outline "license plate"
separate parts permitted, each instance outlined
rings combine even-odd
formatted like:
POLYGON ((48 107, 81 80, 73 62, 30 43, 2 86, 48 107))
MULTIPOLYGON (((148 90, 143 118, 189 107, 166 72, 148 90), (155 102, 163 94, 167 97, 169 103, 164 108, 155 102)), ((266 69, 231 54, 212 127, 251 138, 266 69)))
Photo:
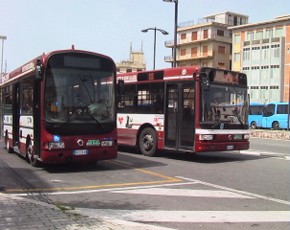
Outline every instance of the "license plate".
POLYGON ((88 150, 84 149, 80 149, 82 150, 73 150, 73 155, 79 155, 77 156, 82 155, 87 155, 88 154, 88 150))
POLYGON ((227 147, 227 150, 233 150, 234 148, 234 146, 232 145, 227 145, 226 149, 227 147))
POLYGON ((242 140, 243 136, 239 134, 235 135, 234 136, 234 140, 242 140))

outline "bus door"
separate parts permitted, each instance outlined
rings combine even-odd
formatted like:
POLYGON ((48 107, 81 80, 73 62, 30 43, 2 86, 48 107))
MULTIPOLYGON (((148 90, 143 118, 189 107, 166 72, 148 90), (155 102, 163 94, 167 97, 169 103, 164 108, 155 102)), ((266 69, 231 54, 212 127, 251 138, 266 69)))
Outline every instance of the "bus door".
POLYGON ((15 83, 12 90, 13 96, 12 117, 13 117, 12 124, 13 145, 14 146, 18 146, 19 142, 19 130, 20 112, 20 85, 19 83, 15 83))
POLYGON ((168 83, 166 86, 166 100, 165 123, 165 148, 177 151, 193 151, 194 139, 194 83, 168 83))

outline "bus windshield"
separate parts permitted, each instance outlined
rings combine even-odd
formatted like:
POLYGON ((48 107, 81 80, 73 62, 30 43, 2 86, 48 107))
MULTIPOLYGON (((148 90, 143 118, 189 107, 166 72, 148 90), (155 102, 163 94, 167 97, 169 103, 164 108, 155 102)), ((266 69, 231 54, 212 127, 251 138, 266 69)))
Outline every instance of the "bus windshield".
POLYGON ((212 128, 221 129, 229 127, 235 127, 240 128, 241 126, 247 128, 247 118, 248 110, 247 93, 247 89, 245 88, 229 85, 231 86, 219 85, 212 84, 208 87, 203 87, 201 101, 201 111, 200 124, 206 128, 212 128))
POLYGON ((113 69, 103 70, 105 69, 99 70, 96 65, 93 69, 92 60, 89 61, 88 67, 81 63, 74 62, 74 66, 62 66, 56 61, 52 57, 51 60, 46 70, 45 91, 44 101, 45 105, 45 121, 49 123, 60 124, 71 124, 92 123, 100 125, 107 123, 113 123, 115 119, 115 115, 114 102, 115 104, 113 81, 114 73, 113 69))

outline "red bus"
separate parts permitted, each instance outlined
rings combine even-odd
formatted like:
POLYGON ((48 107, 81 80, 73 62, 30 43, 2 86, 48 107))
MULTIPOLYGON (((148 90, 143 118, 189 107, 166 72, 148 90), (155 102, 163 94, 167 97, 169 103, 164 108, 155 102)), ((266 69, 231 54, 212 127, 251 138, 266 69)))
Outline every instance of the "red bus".
POLYGON ((39 56, 3 77, 0 82, 1 94, 1 107, 2 112, 4 141, 8 152, 16 152, 26 157, 33 166, 38 166, 40 162, 46 164, 72 162, 94 162, 101 160, 116 158, 117 154, 116 113, 115 93, 116 87, 116 68, 113 60, 109 57, 99 54, 85 51, 75 50, 73 46, 72 49, 55 51, 39 56))
POLYGON ((124 90, 119 92, 117 104, 118 145, 136 146, 142 154, 149 156, 153 156, 157 150, 167 150, 181 152, 191 152, 244 150, 249 148, 248 104, 247 87, 247 78, 245 74, 221 69, 217 69, 206 67, 181 67, 150 71, 125 73, 117 75, 118 81, 124 83, 124 90))

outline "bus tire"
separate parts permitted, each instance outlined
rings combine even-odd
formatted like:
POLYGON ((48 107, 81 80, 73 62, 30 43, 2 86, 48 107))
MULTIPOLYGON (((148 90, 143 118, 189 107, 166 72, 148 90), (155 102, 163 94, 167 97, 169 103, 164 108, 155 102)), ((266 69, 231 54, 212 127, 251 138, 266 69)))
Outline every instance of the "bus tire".
POLYGON ((156 131, 152 128, 148 127, 144 129, 143 129, 140 134, 138 138, 138 147, 140 152, 145 156, 154 156, 156 152, 157 144, 157 136, 156 131))
POLYGON ((256 129, 257 127, 257 125, 255 121, 251 122, 250 128, 251 127, 252 129, 256 129))
POLYGON ((30 164, 34 167, 39 167, 40 165, 39 159, 38 161, 36 154, 35 156, 31 140, 28 140, 27 144, 26 145, 26 156, 30 164))
POLYGON ((5 138, 5 142, 6 148, 8 153, 13 153, 14 151, 15 150, 11 147, 10 146, 8 135, 8 134, 6 131, 5 138))
POLYGON ((279 122, 275 121, 274 123, 273 121, 272 128, 275 130, 279 130, 280 129, 279 122))

